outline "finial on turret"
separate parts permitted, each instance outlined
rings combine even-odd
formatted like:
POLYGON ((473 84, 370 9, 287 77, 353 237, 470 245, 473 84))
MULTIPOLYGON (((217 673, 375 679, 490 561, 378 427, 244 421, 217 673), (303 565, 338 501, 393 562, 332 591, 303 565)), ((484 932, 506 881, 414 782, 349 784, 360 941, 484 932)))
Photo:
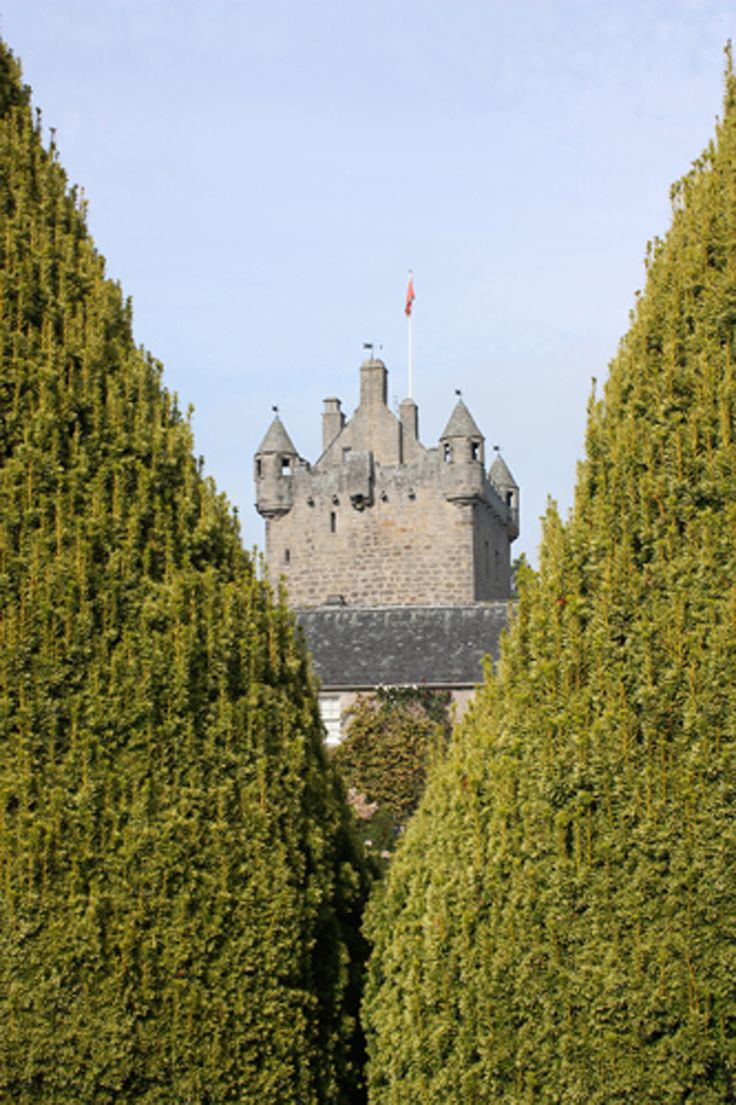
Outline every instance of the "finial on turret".
POLYGON ((462 395, 462 390, 458 388, 454 388, 454 392, 457 397, 461 397, 462 395))
POLYGON ((279 407, 276 405, 272 405, 271 410, 276 414, 280 413, 279 412, 279 407))
POLYGON ((499 444, 494 444, 493 446, 493 450, 497 453, 499 453, 501 448, 499 444))

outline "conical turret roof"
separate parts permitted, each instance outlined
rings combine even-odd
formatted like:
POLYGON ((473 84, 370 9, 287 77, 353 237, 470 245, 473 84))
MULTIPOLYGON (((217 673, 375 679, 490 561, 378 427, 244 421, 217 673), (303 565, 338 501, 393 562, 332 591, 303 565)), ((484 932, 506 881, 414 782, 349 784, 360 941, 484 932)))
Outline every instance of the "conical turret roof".
POLYGON ((452 437, 484 438, 463 400, 459 398, 452 412, 446 427, 439 440, 452 437))
POLYGON ((289 453, 294 455, 298 455, 296 450, 278 414, 276 414, 272 421, 260 446, 257 453, 289 453))
POLYGON ((501 454, 497 452, 489 472, 489 477, 492 483, 499 487, 509 487, 519 489, 511 472, 501 454))

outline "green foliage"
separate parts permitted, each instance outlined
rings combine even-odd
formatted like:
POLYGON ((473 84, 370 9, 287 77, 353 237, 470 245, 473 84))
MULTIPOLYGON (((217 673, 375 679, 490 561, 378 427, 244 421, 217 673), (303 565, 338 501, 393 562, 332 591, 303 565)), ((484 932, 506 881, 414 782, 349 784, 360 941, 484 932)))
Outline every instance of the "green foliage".
POLYGON ((647 285, 611 369, 603 401, 591 400, 585 461, 580 465, 575 506, 566 526, 548 509, 538 576, 525 567, 519 577, 519 604, 495 677, 488 680, 428 787, 371 910, 368 933, 375 941, 365 1014, 369 1032, 369 1100, 376 1105, 418 1100, 427 1105, 573 1105, 724 1105, 736 1101, 735 789, 736 643, 736 80, 728 63, 724 117, 715 141, 674 191, 673 225, 667 237, 649 248, 647 285))
POLYGON ((521 553, 518 557, 513 560, 511 564, 511 598, 515 600, 519 597, 518 581, 520 575, 528 566, 528 562, 525 554, 521 553))
POLYGON ((378 688, 374 695, 360 696, 347 715, 347 730, 345 738, 332 755, 347 788, 357 799, 359 831, 368 852, 377 855, 392 851, 398 836, 416 807, 423 792, 429 767, 445 748, 450 733, 449 692, 408 687, 404 688, 378 688))
POLYGON ((0 962, 0 1099, 19 1103, 156 1103, 340 1103, 359 1100, 360 1044, 354 1024, 362 944, 356 932, 364 885, 340 785, 324 758, 320 721, 307 665, 282 597, 275 601, 242 548, 233 514, 193 459, 190 429, 160 382, 160 367, 133 342, 130 311, 90 240, 81 206, 51 150, 44 149, 15 60, 0 43, 0 962))

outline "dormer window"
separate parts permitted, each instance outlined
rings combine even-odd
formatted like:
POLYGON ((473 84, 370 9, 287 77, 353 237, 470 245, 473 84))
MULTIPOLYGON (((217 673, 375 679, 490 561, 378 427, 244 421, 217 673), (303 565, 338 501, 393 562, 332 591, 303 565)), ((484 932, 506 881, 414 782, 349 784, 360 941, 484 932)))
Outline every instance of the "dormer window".
POLYGON ((291 476, 292 472, 291 467, 291 459, 288 457, 281 457, 281 476, 291 476))

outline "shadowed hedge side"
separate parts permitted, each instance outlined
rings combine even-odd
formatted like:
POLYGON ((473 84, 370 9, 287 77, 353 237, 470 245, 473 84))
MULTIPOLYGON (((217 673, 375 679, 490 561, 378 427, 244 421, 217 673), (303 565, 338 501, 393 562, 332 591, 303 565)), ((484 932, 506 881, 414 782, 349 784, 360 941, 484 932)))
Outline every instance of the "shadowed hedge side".
POLYGON ((356 934, 365 881, 354 855, 342 794, 323 755, 321 726, 307 666, 282 598, 275 601, 243 551, 232 512, 193 459, 191 432, 160 380, 160 367, 133 342, 130 311, 88 235, 81 203, 68 187, 54 149, 46 150, 15 60, 0 44, 0 974, 0 1098, 20 1103, 336 1103, 360 1101, 360 1044, 355 1021, 361 940, 356 934))

